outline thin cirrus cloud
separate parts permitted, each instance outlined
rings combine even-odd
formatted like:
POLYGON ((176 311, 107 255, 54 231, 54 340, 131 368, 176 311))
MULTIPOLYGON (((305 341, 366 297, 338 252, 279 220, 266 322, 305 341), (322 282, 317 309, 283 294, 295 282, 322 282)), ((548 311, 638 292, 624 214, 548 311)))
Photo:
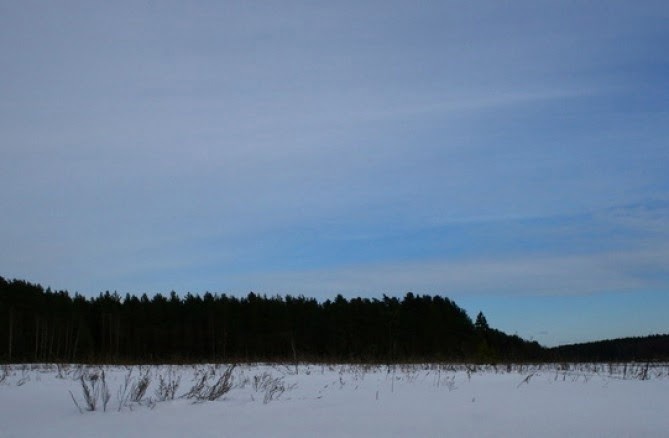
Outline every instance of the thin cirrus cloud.
POLYGON ((468 261, 457 260, 399 263, 302 272, 266 274, 244 278, 244 283, 255 284, 254 290, 276 290, 282 293, 332 295, 340 291, 353 291, 353 294, 368 295, 368 291, 376 291, 396 296, 411 291, 418 293, 432 293, 438 291, 447 295, 460 295, 464 290, 468 293, 511 295, 578 295, 595 293, 604 290, 608 292, 621 292, 639 290, 651 290, 665 286, 668 279, 664 265, 661 260, 669 255, 669 248, 664 247, 654 250, 642 250, 634 252, 538 257, 468 261))

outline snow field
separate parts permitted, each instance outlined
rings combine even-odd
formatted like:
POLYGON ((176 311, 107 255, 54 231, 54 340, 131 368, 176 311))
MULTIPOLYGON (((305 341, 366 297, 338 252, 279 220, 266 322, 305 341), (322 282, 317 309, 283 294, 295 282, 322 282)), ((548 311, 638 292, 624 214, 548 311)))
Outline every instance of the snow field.
POLYGON ((236 437, 253 436, 276 437, 315 436, 323 437, 416 436, 426 437, 463 436, 490 437, 669 437, 669 420, 666 407, 669 401, 669 364, 573 364, 493 366, 434 364, 377 366, 349 365, 281 365, 241 364, 231 368, 227 365, 157 366, 101 366, 29 364, 4 366, 0 371, 0 437, 236 437), (97 391, 96 410, 90 411, 83 392, 84 383, 92 391, 97 391), (101 386, 103 374, 109 397, 104 411, 101 386), (227 371, 229 375, 228 386, 217 386, 227 371), (165 389, 170 383, 175 390, 173 399, 165 389), (136 389, 148 381, 146 388, 140 395, 136 389))

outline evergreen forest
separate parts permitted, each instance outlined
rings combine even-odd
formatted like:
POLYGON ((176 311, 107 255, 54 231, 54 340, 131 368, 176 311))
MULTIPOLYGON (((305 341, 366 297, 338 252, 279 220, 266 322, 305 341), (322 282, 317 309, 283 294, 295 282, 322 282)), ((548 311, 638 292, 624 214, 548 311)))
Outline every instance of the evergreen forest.
POLYGON ((0 276, 0 362, 143 363, 170 363, 260 361, 284 361, 389 363, 431 361, 490 363, 583 360, 644 360, 669 358, 669 335, 645 339, 644 347, 636 347, 642 340, 621 340, 546 349, 540 345, 489 327, 484 315, 480 312, 474 321, 450 299, 440 296, 407 294, 402 298, 383 296, 379 299, 359 298, 347 299, 340 295, 322 302, 302 296, 267 296, 250 293, 244 297, 207 293, 200 295, 187 294, 181 298, 177 293, 136 296, 105 292, 92 299, 65 291, 56 291, 22 280, 7 280, 0 276))
POLYGON ((8 362, 95 362, 118 363, 171 363, 213 361, 340 361, 365 362, 448 361, 520 361, 540 359, 543 351, 539 344, 489 328, 482 313, 473 323, 466 312, 449 299, 438 296, 418 296, 408 292, 403 299, 384 296, 380 299, 355 298, 347 299, 339 295, 323 302, 301 296, 269 297, 250 293, 244 298, 207 293, 201 296, 190 294, 181 297, 174 292, 168 295, 136 296, 105 292, 94 298, 53 290, 21 280, 8 281, 0 276, 0 360, 8 362))

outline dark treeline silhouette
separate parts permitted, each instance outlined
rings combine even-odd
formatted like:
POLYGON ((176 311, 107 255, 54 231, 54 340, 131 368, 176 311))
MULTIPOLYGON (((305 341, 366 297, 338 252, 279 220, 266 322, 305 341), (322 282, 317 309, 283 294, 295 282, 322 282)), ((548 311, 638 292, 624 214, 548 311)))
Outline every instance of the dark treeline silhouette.
POLYGON ((560 346, 550 349, 549 354, 557 361, 585 362, 640 361, 646 361, 669 360, 669 335, 652 335, 644 337, 634 337, 560 346))
POLYGON ((479 313, 475 323, 451 300, 438 296, 420 296, 408 293, 401 299, 384 296, 380 299, 346 298, 339 296, 321 303, 312 298, 285 296, 266 297, 250 293, 244 298, 206 293, 202 296, 188 294, 183 298, 173 292, 168 296, 139 297, 106 292, 93 299, 52 290, 20 280, 7 281, 0 276, 0 360, 7 362, 94 362, 121 363, 175 363, 209 361, 349 361, 359 362, 460 361, 474 362, 537 361, 545 357, 545 349, 539 345, 488 327, 484 315, 479 313))

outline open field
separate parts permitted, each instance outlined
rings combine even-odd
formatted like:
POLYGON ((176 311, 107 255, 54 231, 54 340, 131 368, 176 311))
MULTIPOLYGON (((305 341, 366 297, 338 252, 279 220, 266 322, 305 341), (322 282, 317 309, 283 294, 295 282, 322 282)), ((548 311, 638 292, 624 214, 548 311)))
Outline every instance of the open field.
POLYGON ((5 365, 0 370, 0 437, 149 437, 332 436, 436 436, 505 436, 660 437, 669 434, 669 419, 666 408, 669 403, 669 364, 575 364, 482 366, 441 364, 376 366, 352 365, 265 365, 261 364, 169 366, 93 366, 38 364, 5 365))

